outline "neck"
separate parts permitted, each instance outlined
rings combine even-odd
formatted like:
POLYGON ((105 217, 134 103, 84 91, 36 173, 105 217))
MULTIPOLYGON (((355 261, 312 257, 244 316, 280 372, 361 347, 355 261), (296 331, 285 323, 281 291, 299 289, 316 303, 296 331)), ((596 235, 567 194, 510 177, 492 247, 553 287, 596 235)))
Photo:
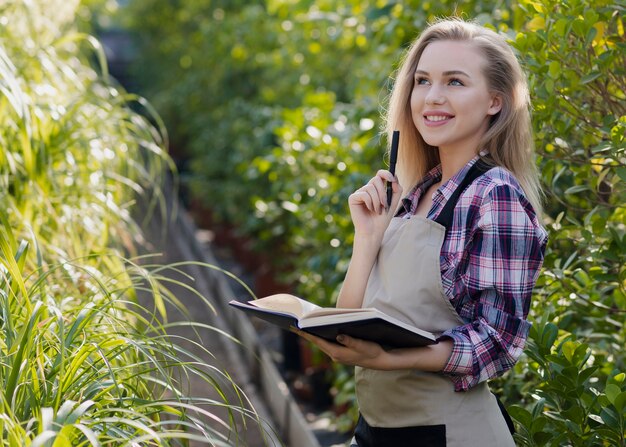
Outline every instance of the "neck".
POLYGON ((447 146, 439 146, 438 150, 442 168, 442 184, 451 178, 471 160, 477 155, 482 144, 482 139, 487 131, 489 124, 488 118, 485 118, 481 129, 480 129, 472 135, 460 141, 453 142, 447 146))
POLYGON ((439 153, 442 171, 441 185, 443 184, 451 178, 471 160, 476 156, 476 152, 459 153, 455 151, 450 151, 440 148, 439 153))

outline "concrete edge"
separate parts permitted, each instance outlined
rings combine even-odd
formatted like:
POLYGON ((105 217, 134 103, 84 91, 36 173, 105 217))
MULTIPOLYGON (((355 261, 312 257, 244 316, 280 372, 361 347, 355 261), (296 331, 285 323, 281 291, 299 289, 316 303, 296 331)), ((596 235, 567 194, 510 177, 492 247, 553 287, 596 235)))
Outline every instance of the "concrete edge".
MULTIPOLYGON (((216 301, 217 310, 223 318, 216 318, 215 323, 220 329, 236 338, 241 344, 225 342, 230 364, 239 371, 245 372, 245 383, 238 384, 244 391, 262 420, 273 422, 275 434, 270 427, 266 432, 272 439, 267 441, 269 445, 282 445, 297 447, 320 447, 318 440, 312 432, 305 418, 278 370, 268 350, 260 343, 256 331, 246 315, 233 309, 227 304, 235 295, 229 284, 225 274, 216 270, 198 268, 198 274, 195 278, 199 286, 205 286, 216 301), (277 434, 282 440, 276 439, 277 434)), ((218 262, 208 248, 196 238, 197 227, 190 217, 180 206, 175 225, 182 231, 175 231, 170 234, 179 239, 179 244, 189 258, 208 264, 219 266, 218 262)))

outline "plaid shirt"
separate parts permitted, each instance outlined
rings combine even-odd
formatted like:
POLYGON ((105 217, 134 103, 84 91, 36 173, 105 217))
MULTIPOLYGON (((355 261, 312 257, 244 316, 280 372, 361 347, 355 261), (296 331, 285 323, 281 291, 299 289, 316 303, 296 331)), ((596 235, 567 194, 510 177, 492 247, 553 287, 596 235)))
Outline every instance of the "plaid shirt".
MULTIPOLYGON (((522 352, 530 327, 527 317, 533 288, 542 265, 547 236, 514 176, 505 168, 495 167, 476 179, 461 195, 455 208, 452 224, 446 234, 441 250, 440 259, 443 290, 465 324, 447 331, 440 337, 453 339, 453 351, 443 371, 453 381, 456 391, 464 391, 487 379, 501 375, 513 366, 522 352)), ((403 200, 398 215, 408 219, 412 216, 422 195, 434 183, 441 179, 441 166, 430 171, 403 200)), ((427 217, 432 219, 436 218, 469 169, 477 161, 477 156, 433 194, 433 203, 427 217)))

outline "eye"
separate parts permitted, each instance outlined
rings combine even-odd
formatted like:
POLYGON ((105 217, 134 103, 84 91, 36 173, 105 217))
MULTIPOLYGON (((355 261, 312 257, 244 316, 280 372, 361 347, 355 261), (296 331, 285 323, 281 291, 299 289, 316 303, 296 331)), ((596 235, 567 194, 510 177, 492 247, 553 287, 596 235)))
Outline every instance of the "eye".
POLYGON ((424 77, 416 77, 415 80, 415 84, 418 85, 428 85, 429 83, 428 79, 424 77))
POLYGON ((457 78, 453 78, 449 80, 449 85, 456 86, 464 86, 463 82, 459 79, 457 78))

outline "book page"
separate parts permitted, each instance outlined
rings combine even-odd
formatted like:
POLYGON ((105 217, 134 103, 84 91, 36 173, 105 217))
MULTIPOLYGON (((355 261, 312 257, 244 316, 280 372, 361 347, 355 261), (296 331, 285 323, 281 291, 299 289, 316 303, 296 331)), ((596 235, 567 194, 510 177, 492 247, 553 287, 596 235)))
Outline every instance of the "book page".
POLYGON ((321 312, 312 312, 301 319, 301 326, 302 328, 314 326, 330 325, 356 321, 363 321, 374 318, 380 317, 381 314, 374 309, 346 308, 342 308, 338 309, 322 309, 321 312))
POLYGON ((247 302, 251 305, 261 308, 292 315, 299 319, 305 314, 322 308, 316 305, 289 294, 277 294, 247 302))
POLYGON ((337 315, 356 314, 371 313, 372 309, 368 308, 323 308, 319 307, 316 309, 314 309, 306 313, 306 318, 320 317, 328 315, 337 315))

